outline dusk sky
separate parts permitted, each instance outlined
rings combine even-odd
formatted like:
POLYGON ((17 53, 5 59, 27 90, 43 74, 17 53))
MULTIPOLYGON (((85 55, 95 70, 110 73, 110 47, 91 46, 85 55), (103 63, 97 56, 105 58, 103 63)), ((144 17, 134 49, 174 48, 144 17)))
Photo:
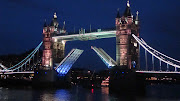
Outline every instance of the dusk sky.
MULTIPOLYGON (((50 24, 54 12, 57 12, 58 20, 61 27, 64 21, 66 21, 66 26, 67 32, 73 32, 75 26, 76 32, 81 28, 89 29, 89 26, 91 23, 92 29, 102 28, 103 29, 108 28, 115 27, 115 19, 117 12, 117 8, 121 9, 120 10, 120 14, 122 15, 126 7, 127 0, 1 0, 0 7, 0 55, 7 54, 17 54, 22 53, 28 50, 36 47, 42 40, 42 31, 45 18, 50 24)), ((141 24, 140 27, 140 36, 152 47, 176 59, 180 60, 180 54, 179 56, 180 48, 180 0, 130 0, 131 10, 135 17, 137 9, 139 12, 139 16, 141 24)), ((74 66, 77 67, 87 67, 92 70, 94 69, 98 70, 106 67, 102 61, 90 47, 90 46, 94 46, 103 48, 109 55, 115 59, 115 37, 110 39, 104 39, 92 41, 79 41, 67 42, 66 47, 66 54, 73 48, 77 48, 85 50, 84 52, 77 61, 74 66)), ((144 50, 141 50, 141 58, 145 57, 144 56, 144 50)))

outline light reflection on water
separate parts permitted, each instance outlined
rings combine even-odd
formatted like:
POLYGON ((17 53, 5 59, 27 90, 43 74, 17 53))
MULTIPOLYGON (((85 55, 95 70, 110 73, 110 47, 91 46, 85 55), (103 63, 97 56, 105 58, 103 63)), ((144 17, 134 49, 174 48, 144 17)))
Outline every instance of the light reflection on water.
POLYGON ((136 91, 135 93, 126 93, 122 92, 125 94, 113 93, 109 92, 109 88, 107 87, 97 88, 93 89, 89 89, 76 86, 69 89, 49 89, 39 90, 28 88, 29 89, 21 88, 6 88, 0 87, 0 101, 136 101, 157 101, 162 100, 171 101, 171 100, 175 101, 179 101, 180 99, 180 85, 150 85, 146 87, 146 90, 143 95, 136 95, 136 91))

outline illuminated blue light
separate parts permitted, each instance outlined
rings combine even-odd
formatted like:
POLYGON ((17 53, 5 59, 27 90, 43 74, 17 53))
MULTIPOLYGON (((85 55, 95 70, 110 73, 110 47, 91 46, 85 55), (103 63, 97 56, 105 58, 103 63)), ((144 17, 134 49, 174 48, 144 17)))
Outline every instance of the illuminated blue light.
POLYGON ((47 72, 44 73, 47 74, 47 72))
POLYGON ((56 67, 54 68, 57 72, 59 77, 60 76, 65 76, 69 71, 76 60, 78 59, 79 55, 76 54, 82 54, 82 52, 77 50, 78 49, 74 49, 68 54, 70 55, 67 55, 64 61, 63 60, 63 64, 62 62, 56 69, 56 67), (76 52, 77 51, 79 52, 76 52))
POLYGON ((56 71, 59 73, 59 76, 65 76, 68 72, 72 66, 73 65, 68 66, 70 65, 62 65, 58 67, 56 71))
POLYGON ((136 66, 136 62, 134 61, 132 61, 133 68, 137 67, 136 66))
POLYGON ((38 75, 38 72, 37 73, 38 75))
POLYGON ((124 72, 121 73, 124 74, 124 72))

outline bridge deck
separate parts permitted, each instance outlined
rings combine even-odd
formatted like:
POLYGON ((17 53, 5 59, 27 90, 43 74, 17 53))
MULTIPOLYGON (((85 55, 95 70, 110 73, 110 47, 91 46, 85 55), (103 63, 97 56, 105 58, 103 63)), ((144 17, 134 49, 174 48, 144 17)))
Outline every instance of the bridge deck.
POLYGON ((2 71, 0 74, 34 74, 34 71, 26 71, 24 72, 6 72, 2 73, 2 71))
MULTIPOLYGON (((140 73, 149 73, 162 74, 180 74, 180 72, 168 71, 141 71, 139 70, 135 72, 140 73)), ((33 74, 35 72, 33 71, 26 71, 24 72, 3 72, 5 73, 1 72, 0 73, 1 74, 33 74)))
POLYGON ((105 38, 109 38, 116 37, 116 31, 114 30, 110 31, 107 31, 95 32, 80 34, 66 35, 51 37, 54 39, 52 40, 57 40, 58 39, 68 41, 81 40, 82 41, 93 40, 105 38))
POLYGON ((172 71, 135 71, 138 73, 147 73, 160 74, 180 74, 180 72, 176 71, 178 72, 172 71))

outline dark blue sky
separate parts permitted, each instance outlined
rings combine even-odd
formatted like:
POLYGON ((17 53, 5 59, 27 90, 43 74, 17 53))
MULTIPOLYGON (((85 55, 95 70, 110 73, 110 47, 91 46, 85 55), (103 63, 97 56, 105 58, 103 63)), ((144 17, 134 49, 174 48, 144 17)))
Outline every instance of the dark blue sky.
MULTIPOLYGON (((72 32, 74 27, 78 30, 82 27, 88 29, 91 23, 93 29, 102 28, 109 28, 115 26, 115 19, 117 11, 117 8, 120 8, 120 12, 122 16, 126 6, 126 0, 1 0, 0 7, 0 55, 4 54, 21 53, 33 48, 42 40, 42 30, 45 18, 49 22, 50 22, 55 11, 57 12, 59 22, 62 27, 62 21, 66 20, 66 27, 68 32, 72 32)), ((138 9, 141 22, 140 36, 150 45, 156 49, 170 56, 180 60, 180 54, 179 56, 180 46, 180 18, 180 1, 178 0, 130 0, 131 8, 133 15, 138 9)), ((85 50, 85 51, 79 59, 75 65, 76 66, 84 67, 85 66, 91 69, 96 69, 105 68, 104 64, 99 58, 94 51, 90 49, 91 44, 93 46, 101 47, 111 56, 115 59, 115 37, 110 39, 106 39, 93 41, 80 42, 82 41, 67 42, 66 47, 66 54, 73 48, 79 48, 85 50)), ((142 55, 144 54, 142 51, 142 55)))

